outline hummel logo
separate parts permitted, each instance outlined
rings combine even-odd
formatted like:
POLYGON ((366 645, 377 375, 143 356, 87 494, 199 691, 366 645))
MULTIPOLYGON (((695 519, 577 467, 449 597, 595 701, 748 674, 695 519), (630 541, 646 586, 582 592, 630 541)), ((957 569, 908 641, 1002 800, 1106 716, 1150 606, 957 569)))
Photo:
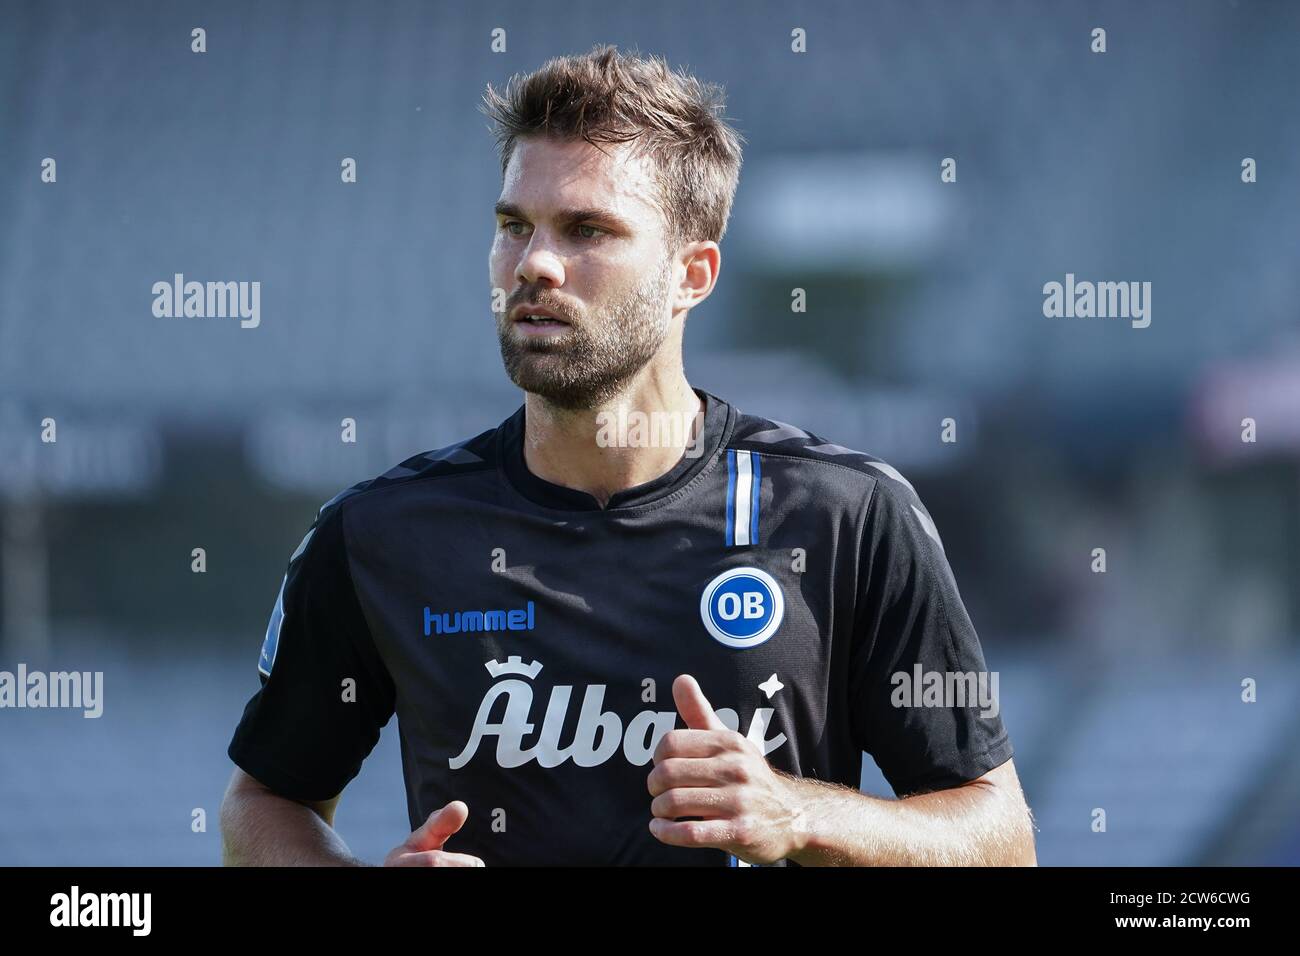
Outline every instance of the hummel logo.
POLYGON ((434 612, 426 605, 423 610, 423 632, 426 637, 433 633, 444 634, 502 631, 530 631, 534 629, 534 602, 528 601, 524 609, 445 612, 434 612))

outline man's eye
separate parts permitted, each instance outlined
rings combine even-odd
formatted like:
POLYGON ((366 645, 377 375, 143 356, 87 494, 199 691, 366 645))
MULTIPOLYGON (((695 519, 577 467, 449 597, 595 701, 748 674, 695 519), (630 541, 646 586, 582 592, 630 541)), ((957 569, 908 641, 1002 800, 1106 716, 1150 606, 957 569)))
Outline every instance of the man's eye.
MULTIPOLYGON (((605 233, 605 230, 589 224, 580 224, 576 227, 582 239, 594 239, 605 233), (589 235, 581 232, 581 230, 591 230, 592 234, 589 235)), ((517 220, 510 220, 502 223, 501 228, 507 231, 513 236, 523 236, 526 224, 517 220)))

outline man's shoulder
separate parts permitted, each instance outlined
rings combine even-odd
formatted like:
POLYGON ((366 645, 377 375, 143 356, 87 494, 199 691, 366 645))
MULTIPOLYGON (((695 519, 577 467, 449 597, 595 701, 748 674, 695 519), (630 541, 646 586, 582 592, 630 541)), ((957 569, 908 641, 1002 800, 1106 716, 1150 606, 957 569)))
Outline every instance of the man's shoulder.
MULTIPOLYGON (((761 459, 775 459, 793 462, 798 471, 798 481, 809 501, 822 505, 868 503, 878 515, 881 529, 906 526, 909 531, 921 531, 942 550, 943 544, 931 515, 911 482, 891 464, 876 456, 849 448, 795 425, 742 413, 728 445, 728 449, 757 453, 761 459)), ((919 535, 911 535, 917 543, 926 540, 919 535)))
POLYGON ((850 448, 801 427, 777 420, 740 412, 728 446, 732 450, 753 452, 773 458, 781 458, 810 465, 806 472, 808 480, 816 480, 814 476, 824 476, 831 481, 838 475, 843 481, 843 470, 860 477, 855 486, 868 490, 881 481, 895 493, 902 492, 915 496, 915 490, 909 481, 892 465, 877 456, 850 448))
POLYGON ((322 505, 317 514, 317 524, 328 516, 340 511, 346 502, 351 508, 380 492, 403 487, 425 489, 441 487, 436 480, 495 471, 497 454, 495 441, 500 425, 474 436, 444 447, 418 453, 398 463, 383 473, 357 483, 341 491, 322 505))

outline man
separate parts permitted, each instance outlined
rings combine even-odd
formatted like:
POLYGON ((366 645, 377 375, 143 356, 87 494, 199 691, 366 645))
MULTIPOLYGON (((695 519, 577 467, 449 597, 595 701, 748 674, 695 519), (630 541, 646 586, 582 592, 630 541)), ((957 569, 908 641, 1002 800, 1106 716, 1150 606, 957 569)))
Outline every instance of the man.
POLYGON ((398 717, 412 834, 389 854, 386 865, 601 864, 1034 864, 1032 829, 998 712, 972 700, 900 699, 900 684, 919 672, 985 674, 983 656, 929 516, 906 480, 887 464, 781 423, 753 417, 687 383, 681 359, 685 318, 714 288, 744 140, 721 119, 718 89, 609 47, 555 61, 485 98, 502 154, 503 182, 490 261, 498 337, 508 376, 526 393, 523 407, 500 426, 451 447, 417 456, 329 501, 291 559, 262 649, 260 690, 249 703, 228 751, 237 769, 221 812, 229 863, 359 864, 332 828, 334 808, 393 712, 398 717), (901 799, 881 800, 857 792, 863 751, 871 753, 901 799))

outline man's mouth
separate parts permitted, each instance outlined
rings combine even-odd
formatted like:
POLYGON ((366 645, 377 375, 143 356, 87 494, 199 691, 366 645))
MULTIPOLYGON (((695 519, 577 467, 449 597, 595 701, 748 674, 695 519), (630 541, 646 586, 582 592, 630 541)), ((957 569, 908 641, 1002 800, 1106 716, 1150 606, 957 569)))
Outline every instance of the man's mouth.
POLYGON ((539 306, 522 306, 515 311, 514 318, 514 324, 522 330, 526 330, 526 334, 554 334, 568 327, 569 323, 539 306))

